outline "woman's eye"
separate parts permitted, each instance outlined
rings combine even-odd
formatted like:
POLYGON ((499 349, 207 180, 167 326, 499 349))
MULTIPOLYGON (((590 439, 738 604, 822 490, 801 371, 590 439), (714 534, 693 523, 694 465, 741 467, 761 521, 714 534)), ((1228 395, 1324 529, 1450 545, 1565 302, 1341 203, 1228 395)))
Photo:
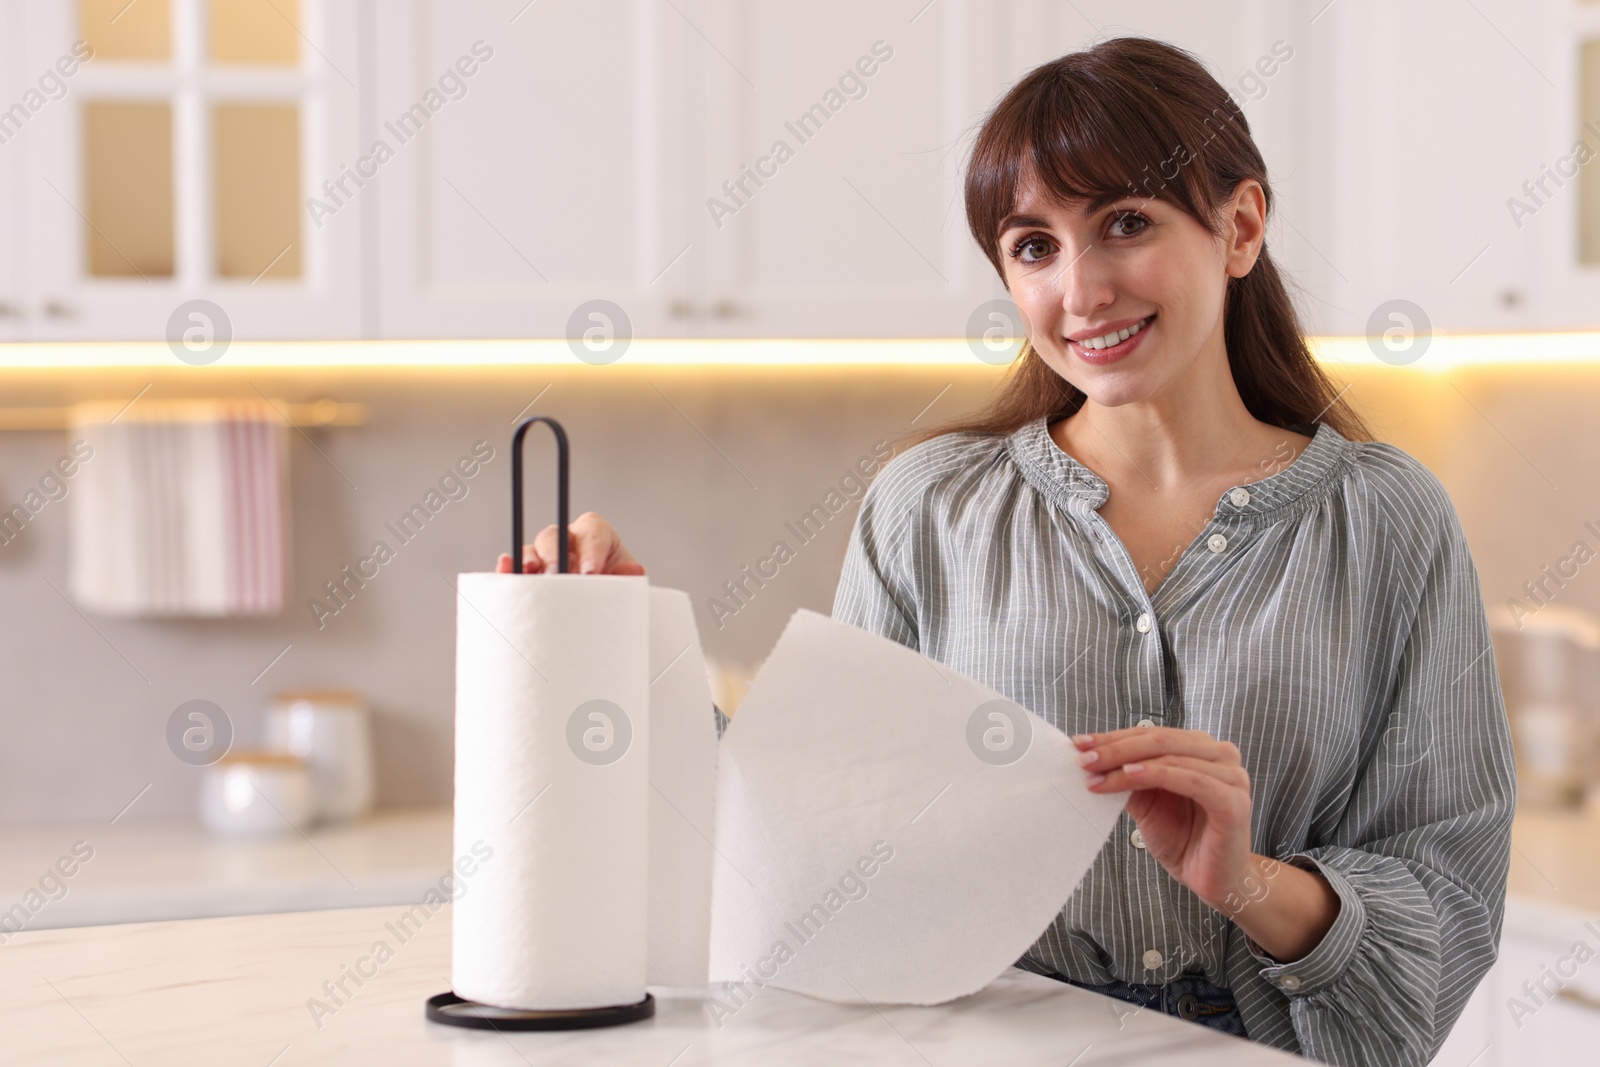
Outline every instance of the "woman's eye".
POLYGON ((1021 242, 1014 248, 1012 255, 1025 263, 1033 263, 1049 255, 1051 250, 1051 243, 1044 238, 1035 236, 1021 242))
POLYGON ((1112 220, 1112 226, 1116 227, 1125 223, 1138 223, 1138 228, 1131 231, 1123 231, 1119 236, 1128 237, 1135 236, 1148 226, 1148 221, 1141 215, 1135 212, 1129 212, 1112 220))

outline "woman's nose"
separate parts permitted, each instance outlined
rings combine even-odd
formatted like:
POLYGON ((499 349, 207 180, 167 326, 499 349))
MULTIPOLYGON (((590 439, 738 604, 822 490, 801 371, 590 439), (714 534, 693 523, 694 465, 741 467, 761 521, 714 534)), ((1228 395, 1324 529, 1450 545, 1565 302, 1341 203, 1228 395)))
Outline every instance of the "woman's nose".
POLYGON ((1090 318, 1095 310, 1111 303, 1115 296, 1115 290, 1102 258, 1094 246, 1090 245, 1062 259, 1062 266, 1057 281, 1061 293, 1062 305, 1067 315, 1080 320, 1090 318))

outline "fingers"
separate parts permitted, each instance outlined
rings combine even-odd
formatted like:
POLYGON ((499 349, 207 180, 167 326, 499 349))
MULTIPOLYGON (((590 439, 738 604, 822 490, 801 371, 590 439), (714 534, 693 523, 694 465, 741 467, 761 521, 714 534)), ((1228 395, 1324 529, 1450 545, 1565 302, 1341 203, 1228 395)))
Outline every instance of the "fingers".
MULTIPOLYGON (((524 571, 528 573, 557 572, 559 565, 559 548, 558 526, 551 525, 546 527, 537 534, 531 546, 524 546, 524 571)), ((568 561, 573 572, 577 572, 577 561, 575 557, 568 561)), ((569 552, 573 551, 570 546, 572 541, 569 537, 569 552)))
MULTIPOLYGON (((585 512, 570 523, 568 529, 569 571, 575 574, 608 574, 641 576, 646 573, 644 567, 627 551, 615 529, 595 512, 585 512)), ((523 547, 523 573, 556 573, 559 567, 560 528, 554 523, 539 532, 532 543, 523 547)))
POLYGON ((512 573, 512 562, 510 554, 506 553, 501 553, 498 558, 495 569, 495 573, 512 573))
POLYGON ((1152 759, 1129 762, 1109 771, 1095 773, 1089 780, 1089 791, 1098 793, 1134 790, 1164 789, 1190 798, 1208 808, 1237 804, 1242 798, 1245 809, 1249 807, 1249 780, 1247 772, 1241 767, 1190 756, 1162 755, 1152 759))
POLYGON ((1207 759, 1226 765, 1239 766, 1242 762, 1240 750, 1233 742, 1216 740, 1206 731, 1165 727, 1136 727, 1101 734, 1075 735, 1073 740, 1080 750, 1080 763, 1094 771, 1103 771, 1120 766, 1128 761, 1148 759, 1165 754, 1184 755, 1207 759))
MULTIPOLYGON (((574 573, 608 573, 613 554, 620 546, 620 539, 613 528, 598 516, 591 512, 579 516, 572 524, 570 531, 574 547, 571 565, 574 573)), ((555 528, 551 527, 552 543, 556 542, 555 528)))

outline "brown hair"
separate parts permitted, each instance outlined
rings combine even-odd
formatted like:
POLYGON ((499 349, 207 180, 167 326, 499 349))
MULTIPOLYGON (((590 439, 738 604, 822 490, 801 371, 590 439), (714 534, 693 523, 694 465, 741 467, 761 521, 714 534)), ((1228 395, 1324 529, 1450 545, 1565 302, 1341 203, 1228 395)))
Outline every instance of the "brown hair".
MULTIPOLYGON (((1098 207, 1127 195, 1142 195, 1170 202, 1220 236, 1219 210, 1244 178, 1259 181, 1269 213, 1273 202, 1265 165, 1239 106, 1194 55, 1176 46, 1143 37, 1120 37, 1062 57, 1033 69, 1002 98, 985 120, 974 145, 964 184, 969 230, 1004 281, 998 226, 1014 210, 1019 184, 1027 174, 1035 176, 1045 191, 1063 199, 1085 199, 1098 207)), ((1280 271, 1264 243, 1249 274, 1228 280, 1224 310, 1224 333, 1232 375, 1248 412, 1259 421, 1281 427, 1324 422, 1351 440, 1369 440, 1372 434, 1313 359, 1280 271)), ((901 447, 953 432, 1010 433, 1044 416, 1053 420, 1077 411, 1086 396, 1058 374, 1025 342, 1000 391, 980 413, 910 435, 901 447)))

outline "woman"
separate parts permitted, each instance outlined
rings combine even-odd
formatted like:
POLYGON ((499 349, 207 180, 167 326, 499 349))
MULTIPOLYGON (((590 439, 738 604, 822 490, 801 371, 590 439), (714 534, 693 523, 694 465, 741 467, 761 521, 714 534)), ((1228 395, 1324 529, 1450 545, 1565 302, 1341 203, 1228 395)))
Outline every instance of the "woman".
MULTIPOLYGON (((1264 247, 1271 187, 1245 118, 1224 90, 1190 54, 1153 40, 1123 37, 1034 69, 1001 100, 980 131, 965 182, 968 223, 1024 318, 1027 340, 1005 388, 982 416, 920 435, 883 470, 864 498, 846 554, 833 616, 895 639, 999 690, 1075 737, 1094 792, 1128 792, 1124 819, 1072 900, 1018 966, 1331 1063, 1397 1066, 1429 1062, 1498 952, 1515 785, 1511 747, 1477 576, 1453 506, 1437 479, 1400 449, 1375 442, 1311 358, 1278 269, 1264 247)), ((579 569, 642 574, 611 528, 591 514, 574 524, 579 569)), ((528 568, 541 571, 556 549, 553 526, 528 549, 528 568)))

